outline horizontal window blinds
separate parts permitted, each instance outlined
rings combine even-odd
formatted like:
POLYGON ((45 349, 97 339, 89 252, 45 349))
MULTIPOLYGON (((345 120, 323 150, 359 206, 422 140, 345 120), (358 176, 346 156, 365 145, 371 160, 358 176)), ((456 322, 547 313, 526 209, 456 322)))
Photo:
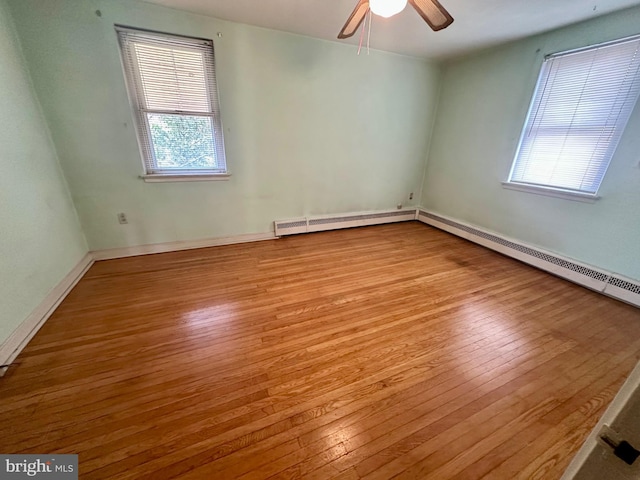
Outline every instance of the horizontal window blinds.
POLYGON ((510 177, 511 182, 556 188, 565 190, 596 194, 637 100, 640 90, 640 37, 619 42, 552 56, 545 59, 510 177))
POLYGON ((212 111, 210 96, 207 90, 207 84, 205 71, 206 59, 206 51, 194 50, 188 50, 177 47, 161 47, 157 45, 135 42, 132 46, 135 53, 134 57, 139 71, 139 86, 143 108, 158 110, 171 110, 175 112, 186 111, 208 113, 212 111))
POLYGON ((219 111, 213 45, 212 41, 136 30, 122 27, 117 27, 128 88, 137 113, 139 138, 145 159, 147 173, 226 173, 226 166, 222 128, 219 111))

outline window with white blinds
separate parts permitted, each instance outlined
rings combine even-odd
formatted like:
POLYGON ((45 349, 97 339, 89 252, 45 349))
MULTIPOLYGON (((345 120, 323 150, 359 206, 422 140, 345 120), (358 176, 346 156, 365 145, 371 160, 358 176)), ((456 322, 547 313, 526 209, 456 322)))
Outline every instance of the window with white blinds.
POLYGON ((640 90, 640 36, 547 57, 543 65, 509 178, 510 183, 546 188, 595 196, 638 98, 640 90))
POLYGON ((147 175, 205 174, 226 174, 227 171, 215 73, 213 41, 145 31, 116 26, 120 44, 124 70, 129 93, 136 115, 138 135, 147 175))

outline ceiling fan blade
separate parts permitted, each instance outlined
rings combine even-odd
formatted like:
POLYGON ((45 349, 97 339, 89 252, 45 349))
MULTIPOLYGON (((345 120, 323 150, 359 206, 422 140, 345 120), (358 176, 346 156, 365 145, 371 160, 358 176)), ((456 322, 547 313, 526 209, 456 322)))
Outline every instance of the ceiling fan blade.
POLYGON ((420 15, 429 25, 434 31, 441 30, 449 26, 454 20, 447 10, 436 0, 408 0, 409 2, 420 15))
POLYGON ((354 35, 364 19, 366 15, 369 10, 369 0, 360 0, 338 36, 339 39, 343 39, 348 38, 354 35))

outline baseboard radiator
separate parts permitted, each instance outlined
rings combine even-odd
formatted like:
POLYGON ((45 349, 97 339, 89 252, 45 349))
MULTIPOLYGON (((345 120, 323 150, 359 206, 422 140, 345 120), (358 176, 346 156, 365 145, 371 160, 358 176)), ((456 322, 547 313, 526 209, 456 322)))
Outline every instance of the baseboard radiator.
POLYGON ((640 282, 575 261, 540 249, 525 245, 459 222, 418 208, 417 219, 421 222, 456 235, 518 260, 591 289, 633 305, 640 307, 640 282))
POLYGON ((309 217, 285 220, 275 222, 275 233, 276 237, 298 234, 416 220, 458 236, 588 288, 633 305, 640 307, 640 282, 614 273, 599 269, 553 253, 515 241, 441 215, 418 208, 366 213, 356 213, 309 217))
POLYGON ((280 237, 295 234, 309 233, 348 228, 416 220, 417 209, 409 209, 395 210, 367 213, 338 214, 334 215, 308 217, 278 221, 275 221, 275 236, 280 237))

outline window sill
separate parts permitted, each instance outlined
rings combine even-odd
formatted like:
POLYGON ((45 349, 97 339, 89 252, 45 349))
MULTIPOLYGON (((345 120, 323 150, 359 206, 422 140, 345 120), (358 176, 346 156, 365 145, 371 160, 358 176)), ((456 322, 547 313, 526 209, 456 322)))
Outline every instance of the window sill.
POLYGON ((216 181, 222 181, 229 180, 232 174, 146 174, 139 177, 148 183, 182 182, 216 181))
POLYGON ((601 198, 594 194, 574 192, 551 188, 531 185, 508 182, 502 182, 503 188, 530 193, 547 196, 588 203, 594 203, 601 198))

